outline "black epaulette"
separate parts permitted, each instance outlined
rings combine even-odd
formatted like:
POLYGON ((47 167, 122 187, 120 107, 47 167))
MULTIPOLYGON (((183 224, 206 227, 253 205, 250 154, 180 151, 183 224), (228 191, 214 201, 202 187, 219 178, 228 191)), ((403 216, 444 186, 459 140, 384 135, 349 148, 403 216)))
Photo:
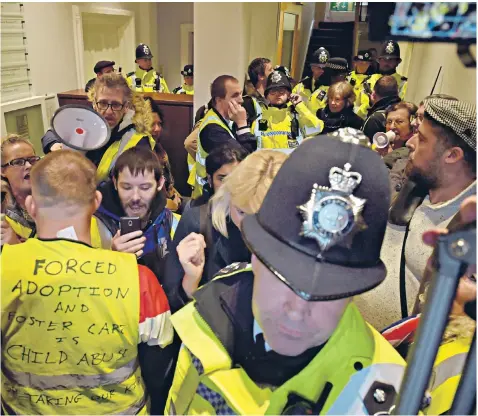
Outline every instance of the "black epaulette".
POLYGON ((128 77, 129 77, 133 75, 134 73, 135 75, 135 71, 133 71, 129 73, 125 76, 128 77))
POLYGON ((401 79, 403 81, 408 81, 408 78, 404 76, 402 76, 401 79))
POLYGON ((239 263, 241 262, 235 262, 222 269, 217 273, 216 273, 214 277, 222 277, 236 274, 241 272, 250 271, 252 270, 251 267, 250 263, 245 262, 239 263))
POLYGON ((182 87, 178 87, 173 90, 173 94, 176 94, 181 88, 182 87))

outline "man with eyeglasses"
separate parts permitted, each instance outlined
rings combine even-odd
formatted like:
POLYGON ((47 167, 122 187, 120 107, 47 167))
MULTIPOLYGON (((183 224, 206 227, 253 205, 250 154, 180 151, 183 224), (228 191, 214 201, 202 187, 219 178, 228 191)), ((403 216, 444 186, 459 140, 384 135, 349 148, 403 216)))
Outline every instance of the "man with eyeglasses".
POLYGON ((326 64, 330 58, 329 52, 325 48, 321 47, 314 52, 310 64, 310 68, 312 72, 312 77, 307 77, 302 80, 294 87, 293 92, 294 94, 298 94, 302 96, 305 103, 309 103, 308 102, 312 94, 321 87, 321 78, 325 72, 325 68, 326 64))
POLYGON ((156 142, 149 132, 151 111, 150 107, 142 98, 131 91, 126 81, 120 74, 110 73, 98 78, 88 96, 93 105, 94 110, 101 114, 107 122, 111 130, 111 136, 109 141, 106 145, 99 149, 87 152, 86 156, 97 166, 97 181, 100 183, 108 179, 117 159, 124 151, 136 146, 144 146, 154 150, 156 142))
POLYGON ((26 210, 25 203, 26 199, 31 193, 30 169, 41 158, 35 154, 35 150, 31 142, 21 136, 15 135, 10 135, 2 139, 1 150, 1 169, 2 179, 8 182, 11 194, 12 203, 7 206, 1 221, 1 245, 6 244, 17 244, 31 237, 35 234, 35 223, 26 210))

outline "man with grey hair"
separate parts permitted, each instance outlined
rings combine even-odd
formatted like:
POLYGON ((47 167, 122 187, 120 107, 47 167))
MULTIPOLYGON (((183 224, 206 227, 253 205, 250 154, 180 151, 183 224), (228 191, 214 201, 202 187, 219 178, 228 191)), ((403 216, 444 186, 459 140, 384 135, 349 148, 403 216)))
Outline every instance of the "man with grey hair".
POLYGON ((422 240, 423 231, 434 228, 447 228, 456 215, 463 200, 476 193, 476 106, 467 102, 438 98, 431 98, 424 101, 424 118, 416 133, 407 143, 410 153, 407 171, 410 179, 424 195, 423 199, 413 212, 408 208, 401 210, 400 206, 409 207, 410 203, 404 197, 409 187, 404 187, 390 213, 388 226, 381 255, 390 273, 386 283, 378 288, 359 297, 357 301, 359 308, 369 322, 380 329, 411 313, 420 285, 427 261, 433 249, 425 245, 422 240))

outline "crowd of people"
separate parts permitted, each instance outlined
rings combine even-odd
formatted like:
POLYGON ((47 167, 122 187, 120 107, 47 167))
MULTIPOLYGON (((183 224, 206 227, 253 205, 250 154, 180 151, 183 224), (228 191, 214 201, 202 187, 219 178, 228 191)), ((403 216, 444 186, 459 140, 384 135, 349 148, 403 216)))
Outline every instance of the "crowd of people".
MULTIPOLYGON (((152 68, 150 47, 141 43, 136 50, 137 70, 125 76, 114 71, 115 61, 100 61, 86 88, 93 109, 104 118, 112 133, 107 144, 96 150, 74 151, 51 129, 42 138, 44 157, 38 156, 30 140, 11 134, 1 142, 2 204, 1 233, 2 254, 2 413, 14 414, 389 414, 396 400, 431 279, 430 258, 438 234, 450 226, 476 221, 476 105, 440 93, 426 97, 418 105, 404 101, 408 80, 395 71, 401 61, 399 44, 387 39, 378 55, 371 50, 358 51, 351 73, 346 60, 320 48, 312 55, 311 76, 296 83, 285 66, 275 66, 266 58, 253 59, 247 70, 248 80, 243 87, 235 77, 224 74, 211 81, 211 100, 197 111, 193 130, 185 140, 192 196, 177 192, 168 156, 160 140, 167 121, 159 105, 141 92, 170 92, 164 78, 152 68)), ((440 415, 450 410, 476 326, 466 312, 466 304, 476 299, 475 269, 468 268, 461 279, 421 412, 440 415)), ((184 84, 172 91, 178 94, 194 94, 192 64, 183 69, 184 84)))

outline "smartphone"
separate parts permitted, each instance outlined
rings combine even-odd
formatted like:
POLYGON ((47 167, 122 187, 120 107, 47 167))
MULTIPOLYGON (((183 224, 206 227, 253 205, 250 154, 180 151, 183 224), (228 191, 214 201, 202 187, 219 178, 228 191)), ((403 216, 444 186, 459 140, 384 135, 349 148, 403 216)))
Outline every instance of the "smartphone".
POLYGON ((123 235, 131 233, 136 231, 141 230, 141 221, 139 217, 121 217, 120 220, 120 234, 123 235))

